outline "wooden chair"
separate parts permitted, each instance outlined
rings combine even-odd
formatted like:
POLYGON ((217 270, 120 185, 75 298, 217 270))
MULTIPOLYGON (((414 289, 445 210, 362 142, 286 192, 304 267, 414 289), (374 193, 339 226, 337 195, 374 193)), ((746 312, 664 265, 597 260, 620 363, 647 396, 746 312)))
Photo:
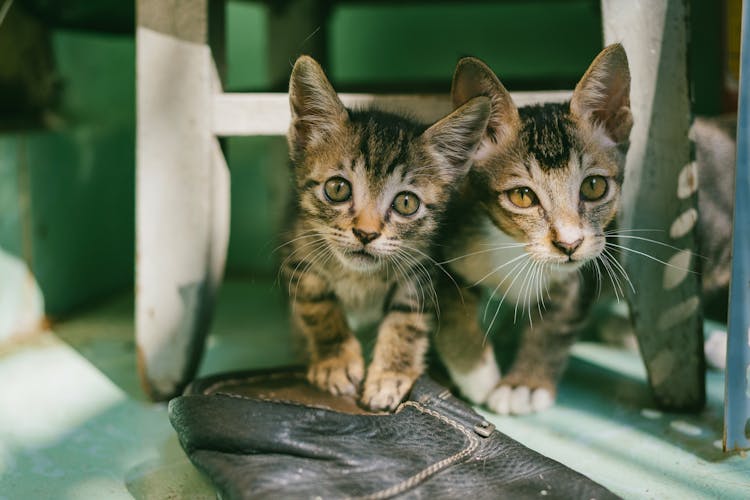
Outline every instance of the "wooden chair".
MULTIPOLYGON (((290 118, 286 94, 235 94, 223 92, 221 80, 224 9, 220 0, 137 0, 137 267, 136 334, 139 365, 144 388, 156 400, 176 395, 196 372, 224 267, 229 227, 229 175, 218 137, 285 134, 290 118)), ((697 410, 705 404, 702 317, 698 275, 676 269, 694 266, 695 235, 689 213, 696 211, 696 173, 687 132, 691 122, 687 70, 686 0, 657 0, 637 9, 627 0, 602 0, 605 43, 623 42, 630 60, 632 77, 632 104, 635 121, 628 160, 622 217, 623 226, 660 229, 670 236, 670 243, 681 250, 675 252, 661 274, 628 258, 624 265, 641 293, 629 297, 633 319, 652 389, 660 405, 675 410, 697 410), (653 197, 654 188, 665 195, 653 197)), ((344 104, 371 102, 408 109, 425 120, 434 120, 450 111, 449 96, 369 95, 343 95, 344 104)), ((290 27, 311 33, 320 22, 317 1, 293 0, 271 22, 274 45, 285 37, 274 35, 290 27)), ((566 99, 567 92, 513 94, 519 104, 548 99, 566 99)), ((287 75, 288 59, 275 68, 287 75)))

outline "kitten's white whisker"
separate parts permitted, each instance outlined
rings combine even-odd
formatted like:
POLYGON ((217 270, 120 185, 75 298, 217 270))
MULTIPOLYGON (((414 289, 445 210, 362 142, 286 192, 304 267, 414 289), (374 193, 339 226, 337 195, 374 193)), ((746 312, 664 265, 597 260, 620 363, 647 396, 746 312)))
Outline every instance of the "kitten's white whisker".
POLYGON ((421 255, 426 258, 431 262, 442 272, 446 275, 453 284, 461 297, 463 303, 463 298, 460 286, 458 284, 453 277, 450 272, 443 267, 443 266, 430 256, 418 249, 404 244, 402 242, 402 246, 407 249, 417 252, 421 255))
POLYGON ((634 253, 642 256, 662 264, 668 267, 671 267, 679 270, 688 272, 692 274, 700 274, 695 271, 671 264, 667 262, 661 260, 646 253, 627 247, 606 241, 605 245, 634 253))
POLYGON ((541 289, 543 277, 544 263, 539 261, 537 270, 534 290, 534 298, 535 298, 540 321, 542 317, 541 306, 541 289))
POLYGON ((406 252, 402 251, 400 255, 405 265, 409 266, 410 270, 414 271, 414 275, 409 284, 414 287, 418 287, 422 301, 419 301, 420 307, 420 313, 424 313, 424 308, 427 301, 427 293, 426 295, 420 276, 423 274, 422 269, 416 266, 414 260, 410 258, 406 252))
POLYGON ((273 253, 284 247, 293 243, 300 240, 307 239, 312 237, 321 236, 317 231, 310 230, 294 238, 279 245, 270 252, 273 253))
POLYGON ((596 280, 596 290, 597 300, 601 297, 602 283, 602 275, 601 270, 599 264, 599 255, 593 260, 592 260, 596 274, 597 279, 596 280))
POLYGON ((509 265, 525 257, 529 257, 529 254, 525 253, 516 257, 495 268, 491 271, 475 282, 472 286, 476 286, 493 274, 499 271, 509 265))
MULTIPOLYGON (((324 242, 322 248, 317 248, 309 253, 304 259, 310 259, 299 275, 297 281, 293 295, 291 289, 291 282, 292 278, 290 276, 289 293, 293 298, 293 302, 296 304, 299 286, 304 276, 320 258, 326 254, 326 252, 331 251, 329 247, 324 242)), ((303 261, 301 261, 297 266, 292 276, 293 277, 300 265, 303 261)))
MULTIPOLYGON (((678 251, 682 251, 686 249, 680 248, 672 245, 648 238, 630 235, 616 235, 616 238, 621 239, 631 239, 643 241, 651 243, 672 249, 678 251)), ((696 253, 691 251, 691 254, 701 259, 708 260, 705 256, 696 253)))
MULTIPOLYGON (((438 320, 440 316, 440 310, 439 303, 436 290, 435 289, 431 274, 425 265, 422 263, 414 256, 409 255, 407 251, 405 255, 409 256, 413 261, 415 266, 422 270, 423 274, 427 279, 427 283, 424 283, 429 287, 431 299, 433 302, 438 320)), ((430 257, 416 249, 413 249, 426 257, 431 260, 433 260, 430 257)), ((412 249, 411 247, 405 245, 405 248, 412 249)))
POLYGON ((293 257, 296 253, 300 251, 304 248, 312 245, 316 245, 312 249, 308 251, 306 255, 300 259, 295 268, 290 274, 290 280, 288 288, 288 293, 291 294, 291 282, 296 274, 300 266, 305 262, 305 258, 311 254, 311 252, 317 251, 324 242, 322 238, 313 242, 310 242, 298 248, 293 252, 285 258, 280 267, 279 272, 279 280, 280 278, 280 274, 286 264, 287 261, 293 257))
POLYGON ((527 311, 531 327, 533 327, 533 322, 531 314, 531 308, 532 294, 531 292, 532 286, 536 281, 536 275, 538 271, 538 267, 539 263, 536 261, 534 261, 531 270, 531 272, 528 278, 528 284, 526 294, 526 301, 527 311))
POLYGON ((618 235, 622 233, 639 232, 665 232, 664 230, 658 229, 617 229, 615 230, 604 231, 603 234, 608 236, 611 235, 618 235))
MULTIPOLYGON (((414 290, 414 294, 419 304, 420 314, 424 313, 424 309, 427 299, 422 282, 420 278, 426 271, 423 266, 405 251, 401 250, 398 254, 402 264, 407 267, 408 271, 412 271, 412 277, 409 281, 409 285, 414 290), (417 296, 417 287, 418 287, 419 294, 417 296)), ((433 303, 437 305, 437 303, 435 299, 431 297, 433 303)), ((439 318, 439 313, 436 309, 436 314, 439 318)), ((432 290, 434 294, 434 288, 432 290)))
POLYGON ((632 282, 630 279, 628 274, 624 268, 614 255, 612 254, 605 247, 604 252, 611 260, 615 271, 619 271, 621 275, 625 278, 631 289, 634 294, 637 293, 632 282))
POLYGON ((542 262, 540 273, 540 278, 538 292, 538 302, 537 304, 539 309, 540 319, 542 319, 543 315, 541 308, 544 308, 546 311, 546 305, 544 302, 544 292, 543 288, 546 284, 547 280, 546 279, 548 271, 548 262, 542 262))
MULTIPOLYGON (((319 238, 311 242, 307 242, 304 244, 296 248, 288 255, 283 259, 279 267, 277 274, 277 281, 280 285, 281 274, 287 261, 289 260, 296 254, 305 248, 325 242, 324 238, 321 235, 319 238)), ((316 246, 313 250, 318 247, 316 246)))
POLYGON ((521 317, 523 314, 526 302, 526 297, 530 284, 529 275, 530 271, 534 269, 535 261, 533 260, 529 260, 530 264, 527 268, 523 279, 521 285, 520 293, 515 305, 514 312, 514 325, 516 322, 516 317, 518 309, 519 301, 521 305, 521 317))
MULTIPOLYGON (((497 292, 502 286, 505 281, 511 278, 516 270, 520 267, 526 263, 522 261, 515 264, 507 274, 498 284, 493 290, 485 306, 483 317, 482 321, 486 321, 487 316, 490 304, 492 300, 497 292)), ((528 254, 524 254, 524 256, 528 256, 528 254)), ((503 298, 504 301, 505 294, 503 298)), ((507 290, 505 293, 507 294, 507 290)))
MULTIPOLYGON (((620 295, 618 292, 618 287, 619 283, 615 279, 613 271, 611 268, 608 257, 602 253, 599 257, 600 257, 605 269, 610 279, 615 295, 616 299, 619 304, 620 300, 620 295)), ((622 296, 623 300, 625 298, 623 292, 622 296)))
POLYGON ((468 253, 463 255, 459 256, 440 262, 440 264, 448 264, 462 259, 481 254, 503 250, 513 249, 526 246, 526 244, 522 244, 512 245, 504 245, 491 248, 468 253))
MULTIPOLYGON (((499 313, 503 303, 508 293, 512 288, 515 282, 520 275, 529 264, 532 260, 528 260, 523 262, 523 266, 516 272, 514 277, 503 295, 497 307, 489 326, 487 332, 491 331, 491 329, 499 313)), ((514 324, 515 322, 515 314, 514 316, 514 324)))

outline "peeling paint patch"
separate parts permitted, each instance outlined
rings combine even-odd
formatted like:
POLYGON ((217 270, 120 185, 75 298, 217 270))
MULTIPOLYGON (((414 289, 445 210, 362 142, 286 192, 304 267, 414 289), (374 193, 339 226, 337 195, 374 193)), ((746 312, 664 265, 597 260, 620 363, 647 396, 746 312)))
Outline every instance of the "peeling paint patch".
POLYGON ((718 449, 723 451, 723 444, 722 440, 716 440, 713 442, 713 446, 718 449))
POLYGON ((673 353, 669 349, 664 349, 657 354, 649 363, 650 372, 653 384, 655 386, 661 385, 668 377, 670 373, 672 373, 675 361, 673 353))
POLYGON ((679 175, 678 180, 678 184, 677 195, 680 199, 684 199, 690 196, 698 190, 698 182, 697 165, 695 162, 691 162, 684 166, 679 175))
POLYGON ((689 208, 675 219, 670 228, 669 234, 672 239, 677 239, 682 237, 689 233, 694 227, 698 218, 698 211, 694 208, 689 208))
POLYGON ((670 423, 670 427, 675 430, 683 434, 691 436, 698 436, 702 434, 702 429, 695 425, 685 421, 679 420, 675 420, 670 423))
POLYGON ((661 331, 668 330, 689 318, 697 309, 699 305, 699 300, 697 296, 692 296, 682 302, 677 304, 666 310, 662 313, 657 322, 657 328, 661 331))
POLYGON ((662 417, 662 413, 661 412, 657 410, 644 408, 640 412, 643 417, 654 420, 662 417))
POLYGON ((672 256, 668 261, 669 266, 665 267, 663 278, 663 286, 665 290, 670 290, 675 288, 683 282, 688 273, 692 254, 690 250, 684 249, 672 256))

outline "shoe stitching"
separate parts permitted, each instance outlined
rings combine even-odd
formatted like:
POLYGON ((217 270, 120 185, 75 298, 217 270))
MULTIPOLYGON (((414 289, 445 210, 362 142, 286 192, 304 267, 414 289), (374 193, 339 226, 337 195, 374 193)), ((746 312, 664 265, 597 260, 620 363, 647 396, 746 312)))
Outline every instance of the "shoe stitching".
POLYGON ((469 441, 469 445, 462 450, 453 455, 433 464, 407 479, 389 488, 368 495, 355 497, 349 497, 353 500, 379 500, 395 496, 414 487, 429 477, 458 462, 464 459, 475 451, 480 442, 473 432, 455 420, 445 416, 433 410, 429 409, 414 401, 406 401, 400 405, 396 412, 400 412, 404 407, 409 406, 413 407, 419 411, 429 415, 440 420, 463 433, 469 441))
MULTIPOLYGON (((475 451, 479 444, 479 440, 473 432, 457 421, 428 408, 415 401, 404 401, 397 409, 395 413, 402 411, 404 407, 410 406, 447 424, 463 433, 469 442, 468 446, 453 455, 435 463, 403 481, 389 488, 367 495, 356 497, 349 497, 353 500, 377 500, 389 498, 411 489, 426 479, 448 467, 462 460, 475 451)), ((261 379, 273 379, 292 376, 303 379, 303 374, 276 373, 233 379, 223 380, 213 384, 204 390, 203 394, 217 394, 238 399, 249 400, 256 400, 261 399, 268 402, 283 403, 296 403, 292 401, 259 398, 253 398, 231 393, 215 393, 217 389, 226 386, 255 381, 261 379)), ((326 409, 309 405, 302 405, 298 406, 306 406, 315 408, 326 409)))

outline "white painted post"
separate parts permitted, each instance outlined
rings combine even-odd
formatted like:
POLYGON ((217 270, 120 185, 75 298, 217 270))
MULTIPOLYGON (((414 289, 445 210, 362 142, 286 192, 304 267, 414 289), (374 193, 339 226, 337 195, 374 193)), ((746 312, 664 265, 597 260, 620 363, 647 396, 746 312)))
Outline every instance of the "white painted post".
POLYGON ((631 99, 634 121, 627 161, 620 224, 621 228, 659 230, 646 236, 683 249, 678 251, 633 239, 623 239, 620 244, 667 261, 666 267, 633 252, 621 251, 625 267, 637 291, 629 297, 632 318, 652 389, 659 404, 671 410, 698 410, 705 404, 705 390, 702 321, 699 274, 686 271, 698 269, 694 253, 696 237, 692 227, 669 233, 674 222, 696 208, 697 177, 689 140, 690 106, 687 73, 687 0, 656 0, 650 1, 602 0, 605 43, 622 42, 629 58, 632 84, 631 99))
POLYGON ((179 393, 196 371, 209 325, 215 297, 223 271, 229 227, 229 177, 217 140, 211 132, 211 108, 213 95, 221 91, 209 44, 208 22, 209 0, 137 0, 137 147, 136 214, 137 261, 136 268, 136 337, 139 370, 144 388, 152 399, 165 399, 179 393))

